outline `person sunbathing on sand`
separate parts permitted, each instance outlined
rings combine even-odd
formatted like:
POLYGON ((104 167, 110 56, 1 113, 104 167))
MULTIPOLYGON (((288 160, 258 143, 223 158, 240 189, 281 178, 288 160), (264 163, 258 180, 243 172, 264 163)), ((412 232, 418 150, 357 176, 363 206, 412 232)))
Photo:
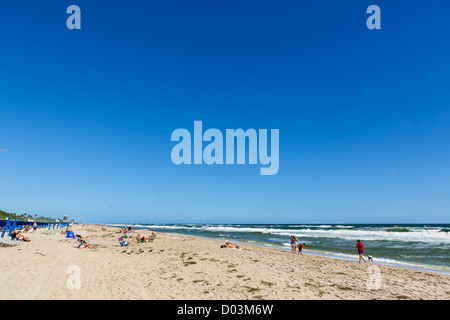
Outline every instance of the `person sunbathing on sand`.
POLYGON ((77 235, 77 241, 79 242, 79 246, 78 247, 86 246, 87 247, 91 249, 95 249, 95 247, 91 244, 86 242, 84 238, 80 235, 77 235))
POLYGON ((250 249, 241 247, 240 245, 236 245, 228 241, 224 244, 226 245, 222 245, 221 248, 235 248, 241 250, 253 251, 250 249))
POLYGON ((11 234, 11 240, 21 240, 27 242, 32 241, 29 238, 22 235, 19 230, 15 229, 17 230, 14 230, 11 234))
POLYGON ((151 237, 147 237, 147 238, 144 236, 141 237, 139 233, 136 237, 137 241, 140 242, 146 243, 150 238, 151 237))
POLYGON ((129 246, 127 245, 133 246, 133 242, 132 244, 131 240, 127 241, 124 240, 122 236, 120 239, 119 237, 119 242, 121 246, 129 246))

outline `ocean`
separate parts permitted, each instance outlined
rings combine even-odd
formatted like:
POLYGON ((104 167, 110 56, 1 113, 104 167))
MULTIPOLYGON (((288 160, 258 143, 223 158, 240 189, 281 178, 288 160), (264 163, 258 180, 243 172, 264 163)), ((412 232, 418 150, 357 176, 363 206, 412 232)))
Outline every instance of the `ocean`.
POLYGON ((368 254, 372 254, 375 263, 450 274, 450 224, 132 224, 128 225, 120 224, 107 224, 116 227, 130 226, 135 229, 148 229, 155 232, 172 233, 191 236, 208 238, 225 241, 269 247, 290 251, 290 236, 295 235, 301 243, 306 243, 303 253, 357 261, 358 257, 355 249, 357 239, 361 240, 364 245, 364 255, 366 259, 368 254))

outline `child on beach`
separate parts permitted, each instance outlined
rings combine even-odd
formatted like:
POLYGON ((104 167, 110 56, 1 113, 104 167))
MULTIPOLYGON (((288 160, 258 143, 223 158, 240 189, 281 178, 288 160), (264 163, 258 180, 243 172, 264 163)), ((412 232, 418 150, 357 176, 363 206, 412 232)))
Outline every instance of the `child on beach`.
POLYGON ((299 249, 298 254, 302 254, 302 249, 305 244, 306 243, 301 243, 303 244, 299 244, 298 249, 298 251, 299 249))
POLYGON ((368 260, 369 262, 373 262, 373 259, 372 254, 369 254, 368 256, 368 260))

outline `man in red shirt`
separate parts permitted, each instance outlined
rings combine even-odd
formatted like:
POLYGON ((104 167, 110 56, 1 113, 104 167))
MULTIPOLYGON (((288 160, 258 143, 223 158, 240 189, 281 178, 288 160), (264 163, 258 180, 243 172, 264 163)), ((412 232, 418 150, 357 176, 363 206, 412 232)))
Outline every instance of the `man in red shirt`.
POLYGON ((362 255, 363 253, 363 245, 361 241, 359 240, 357 240, 357 244, 356 249, 358 251, 359 257, 359 263, 361 262, 361 258, 366 264, 366 262, 362 255))

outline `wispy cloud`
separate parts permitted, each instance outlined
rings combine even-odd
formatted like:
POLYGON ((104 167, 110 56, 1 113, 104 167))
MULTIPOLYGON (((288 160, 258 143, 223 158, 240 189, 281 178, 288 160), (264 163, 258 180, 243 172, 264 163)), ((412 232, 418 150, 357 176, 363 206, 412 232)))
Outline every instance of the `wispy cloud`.
POLYGON ((4 149, 0 148, 0 153, 6 153, 10 151, 8 149, 4 149))

